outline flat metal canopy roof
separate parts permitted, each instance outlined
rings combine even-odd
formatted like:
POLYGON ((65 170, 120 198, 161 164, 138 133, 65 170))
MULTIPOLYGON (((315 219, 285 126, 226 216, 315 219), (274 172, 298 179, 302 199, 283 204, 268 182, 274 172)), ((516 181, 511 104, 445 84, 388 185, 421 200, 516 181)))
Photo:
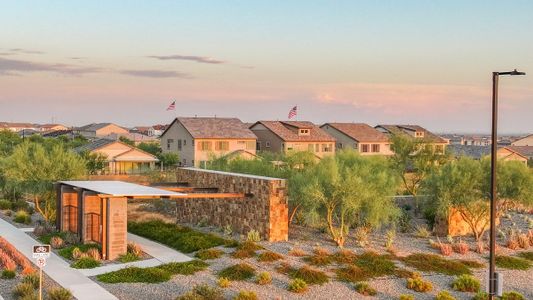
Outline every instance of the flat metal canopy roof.
POLYGON ((185 194, 151 187, 122 181, 59 181, 58 183, 70 186, 92 191, 99 194, 104 194, 112 196, 136 197, 151 196, 157 197, 187 195, 185 194))

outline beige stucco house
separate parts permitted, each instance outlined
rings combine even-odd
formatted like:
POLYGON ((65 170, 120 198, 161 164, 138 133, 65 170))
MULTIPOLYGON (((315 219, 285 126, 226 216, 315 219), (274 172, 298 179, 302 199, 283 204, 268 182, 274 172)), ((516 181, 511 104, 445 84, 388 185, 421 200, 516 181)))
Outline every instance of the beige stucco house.
POLYGON ((75 129, 74 132, 75 133, 90 139, 95 138, 103 137, 107 136, 111 134, 128 134, 129 130, 127 129, 112 123, 92 123, 94 124, 89 124, 75 129))
POLYGON ((78 153, 86 152, 93 153, 99 153, 106 157, 107 164, 108 164, 104 172, 106 174, 139 174, 151 170, 155 168, 155 163, 159 160, 151 154, 124 143, 116 140, 98 139, 91 143, 74 149, 78 153))
POLYGON ((211 159, 223 156, 248 158, 255 157, 256 151, 256 142, 257 138, 252 131, 249 130, 242 121, 236 118, 200 117, 178 117, 173 121, 161 135, 161 148, 164 153, 174 152, 179 155, 181 165, 186 166, 205 167, 205 164, 211 159))
POLYGON ((60 124, 42 124, 44 125, 39 125, 39 130, 43 132, 58 131, 63 130, 67 130, 69 129, 65 126, 60 124))
POLYGON ((290 151, 308 151, 313 152, 316 156, 320 158, 325 156, 334 154, 335 150, 335 138, 330 135, 319 127, 310 122, 302 121, 259 121, 249 127, 256 136, 258 140, 257 145, 257 149, 263 151, 279 152, 286 153, 290 151))
POLYGON ((526 136, 515 141, 510 144, 513 146, 533 146, 533 134, 529 134, 531 135, 526 136))
POLYGON ((420 126, 416 125, 377 125, 375 128, 381 132, 386 134, 390 136, 396 134, 403 135, 414 139, 418 139, 427 143, 431 144, 436 152, 440 153, 444 153, 445 149, 448 144, 447 140, 437 135, 432 133, 426 129, 420 126))
POLYGON ((388 136, 367 124, 361 123, 327 123, 319 127, 335 138, 336 142, 336 150, 338 151, 344 149, 355 149, 362 155, 392 155, 393 153, 390 148, 390 141, 388 136))

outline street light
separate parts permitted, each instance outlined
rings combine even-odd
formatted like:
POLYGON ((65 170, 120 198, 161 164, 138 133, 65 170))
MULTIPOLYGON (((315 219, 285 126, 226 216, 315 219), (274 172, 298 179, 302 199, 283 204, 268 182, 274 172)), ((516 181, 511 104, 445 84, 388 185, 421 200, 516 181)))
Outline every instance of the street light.
POLYGON ((495 249, 496 243, 495 232, 496 202, 497 198, 496 189, 496 179, 497 145, 497 127, 498 105, 498 81, 500 75, 525 75, 525 72, 520 72, 515 69, 515 70, 507 72, 493 72, 492 75, 493 84, 492 95, 492 133, 491 140, 492 138, 491 153, 491 182, 490 205, 490 252, 489 275, 489 297, 491 300, 495 298, 496 292, 495 256, 495 249))

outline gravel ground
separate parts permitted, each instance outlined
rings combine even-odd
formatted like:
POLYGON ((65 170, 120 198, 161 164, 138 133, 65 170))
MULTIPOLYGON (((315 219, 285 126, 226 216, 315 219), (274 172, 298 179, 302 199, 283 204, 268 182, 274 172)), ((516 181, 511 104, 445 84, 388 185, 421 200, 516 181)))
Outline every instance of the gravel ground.
MULTIPOLYGON (((18 274, 14 279, 0 279, 0 295, 6 300, 16 300, 12 292, 13 288, 22 281, 22 275, 18 274)), ((46 295, 47 295, 46 291, 51 288, 56 288, 61 286, 54 281, 43 272, 43 299, 46 299, 46 295)))

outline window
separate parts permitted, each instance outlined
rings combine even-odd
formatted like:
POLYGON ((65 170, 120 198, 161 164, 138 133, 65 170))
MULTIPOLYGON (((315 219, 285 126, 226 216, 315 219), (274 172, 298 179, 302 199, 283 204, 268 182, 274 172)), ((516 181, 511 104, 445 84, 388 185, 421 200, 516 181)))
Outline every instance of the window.
POLYGON ((265 144, 265 148, 270 148, 270 141, 266 141, 265 144))
POLYGON ((361 144, 361 151, 362 153, 366 153, 369 152, 369 145, 367 144, 361 144))
POLYGON ((182 149, 182 141, 183 140, 179 139, 177 145, 178 151, 181 151, 182 149))
POLYGON ((183 142, 183 146, 186 146, 186 139, 184 139, 183 142))
POLYGON ((332 144, 322 144, 322 151, 325 152, 332 152, 332 144))
POLYGON ((309 135, 310 132, 309 129, 300 129, 299 132, 299 134, 304 135, 309 135))
POLYGON ((229 149, 229 142, 227 141, 216 141, 215 144, 215 150, 218 151, 228 151, 229 149))
POLYGON ((256 150, 259 151, 261 150, 261 142, 259 141, 257 141, 256 146, 256 150))
POLYGON ((186 159, 183 159, 183 165, 186 166, 186 161, 187 163, 186 159))
POLYGON ((372 152, 380 152, 380 145, 378 144, 372 144, 372 152))
POLYGON ((167 150, 170 150, 171 148, 171 144, 175 141, 172 139, 167 139, 167 150))
POLYGON ((256 142, 254 141, 246 141, 246 150, 254 150, 256 147, 256 142))
POLYGON ((424 132, 417 131, 416 133, 415 131, 415 137, 424 137, 424 132))
POLYGON ((198 150, 201 151, 210 151, 212 149, 212 145, 211 141, 202 141, 198 142, 198 150))

